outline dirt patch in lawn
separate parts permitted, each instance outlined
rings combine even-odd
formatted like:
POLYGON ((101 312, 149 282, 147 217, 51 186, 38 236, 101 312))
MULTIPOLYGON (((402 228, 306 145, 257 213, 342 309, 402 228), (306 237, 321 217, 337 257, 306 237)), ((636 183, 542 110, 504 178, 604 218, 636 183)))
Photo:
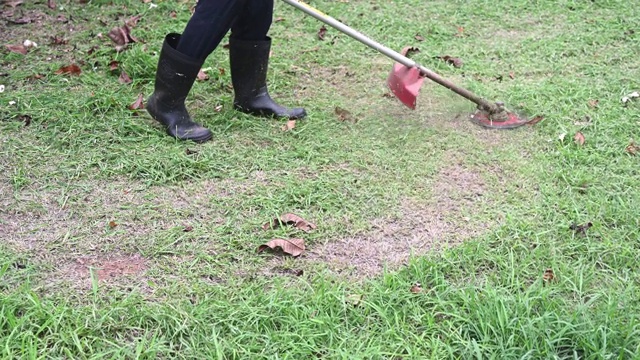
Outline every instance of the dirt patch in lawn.
POLYGON ((358 278, 366 278, 380 274, 384 269, 393 270, 407 263, 410 257, 422 255, 428 252, 438 251, 459 243, 466 239, 480 234, 490 228, 493 223, 483 223, 473 219, 470 215, 491 201, 486 195, 491 190, 481 174, 475 169, 459 164, 455 164, 441 169, 432 186, 433 197, 426 202, 407 199, 401 202, 398 214, 374 220, 372 224, 373 229, 370 233, 329 242, 314 249, 310 249, 306 257, 307 261, 327 263, 329 268, 343 276, 358 278))
MULTIPOLYGON (((137 254, 141 251, 148 253, 164 248, 174 251, 186 251, 197 238, 198 229, 202 227, 213 227, 225 222, 223 213, 209 205, 212 201, 220 201, 234 194, 252 191, 252 184, 240 181, 214 180, 168 187, 153 187, 123 179, 106 182, 85 180, 64 186, 35 185, 0 200, 0 230, 5 245, 14 253, 27 255, 31 262, 40 269, 47 288, 62 283, 73 285, 78 282, 85 288, 89 268, 94 268, 99 280, 109 283, 129 283, 123 279, 135 277, 146 269, 148 263, 137 254), (178 236, 182 239, 180 245, 172 244, 178 236)), ((13 190, 4 182, 0 182, 0 188, 8 194, 13 194, 13 190)))
POLYGON ((64 279, 75 287, 82 289, 91 289, 94 279, 99 283, 115 284, 124 285, 144 286, 145 282, 144 276, 147 268, 147 260, 138 254, 131 255, 121 254, 100 254, 102 255, 84 256, 80 257, 69 263, 62 266, 55 272, 51 276, 53 281, 49 281, 49 283, 58 283, 60 279, 64 279))

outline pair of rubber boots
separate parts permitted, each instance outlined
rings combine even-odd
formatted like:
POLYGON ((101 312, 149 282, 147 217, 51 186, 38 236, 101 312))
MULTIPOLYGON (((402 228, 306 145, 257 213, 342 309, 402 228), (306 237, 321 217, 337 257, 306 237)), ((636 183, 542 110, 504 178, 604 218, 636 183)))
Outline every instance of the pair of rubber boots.
MULTIPOLYGON (((204 60, 193 59, 177 51, 176 47, 180 39, 180 34, 168 34, 165 39, 159 59, 154 92, 148 100, 146 108, 152 117, 165 127, 169 135, 182 140, 190 140, 201 143, 213 138, 210 130, 192 120, 185 106, 185 100, 191 89, 204 60)), ((234 109, 257 116, 299 119, 306 116, 305 110, 301 108, 290 109, 279 105, 272 100, 267 90, 266 81, 271 42, 269 38, 262 41, 249 41, 231 38, 229 43, 231 75, 235 95, 234 109)))

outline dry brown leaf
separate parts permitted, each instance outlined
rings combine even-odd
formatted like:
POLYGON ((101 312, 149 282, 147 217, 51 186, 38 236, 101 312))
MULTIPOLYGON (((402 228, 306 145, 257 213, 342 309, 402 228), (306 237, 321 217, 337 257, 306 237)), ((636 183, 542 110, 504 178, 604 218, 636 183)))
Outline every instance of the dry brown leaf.
POLYGON ((347 121, 355 123, 358 121, 352 116, 352 114, 348 111, 339 107, 336 107, 334 110, 335 114, 338 116, 338 120, 342 122, 347 122, 347 121))
POLYGON ((272 240, 265 244, 261 245, 258 249, 258 253, 259 253, 267 249, 275 250, 277 248, 281 248, 283 252, 292 256, 296 257, 302 254, 305 250, 304 239, 295 238, 293 239, 276 239, 272 240))
POLYGON ((289 131, 295 128, 296 124, 296 120, 288 120, 284 126, 282 127, 282 131, 289 131))
POLYGON ((32 117, 28 115, 21 115, 17 118, 20 120, 25 123, 24 124, 25 127, 30 125, 32 120, 32 117))
POLYGON ((197 75, 197 80, 200 81, 205 81, 209 79, 209 75, 205 74, 207 73, 201 69, 200 69, 197 75))
POLYGON ((414 38, 418 41, 421 42, 425 40, 425 38, 419 34, 416 34, 414 38))
POLYGON ((17 25, 21 25, 28 24, 32 22, 32 19, 28 16, 24 16, 17 19, 5 19, 8 21, 12 23, 17 25))
POLYGON ((114 27, 109 31, 108 36, 116 45, 116 50, 121 51, 128 43, 137 42, 139 41, 131 35, 130 27, 126 24, 120 27, 114 27))
POLYGON ((276 23, 281 22, 286 20, 282 17, 279 17, 275 19, 274 22, 276 23))
POLYGON ((527 125, 534 125, 538 123, 544 119, 544 116, 539 115, 532 118, 528 123, 527 121, 527 125))
POLYGON ((447 55, 443 56, 436 57, 439 59, 444 61, 448 64, 452 65, 457 68, 458 68, 462 67, 463 63, 463 62, 460 58, 454 57, 447 55))
POLYGON ((416 47, 408 46, 402 49, 400 53, 404 56, 406 57, 410 57, 412 54, 420 52, 420 49, 416 47))
POLYGON ((25 1, 23 0, 14 0, 10 1, 7 1, 3 2, 8 6, 14 8, 23 3, 25 1))
POLYGON ((575 224, 571 224, 570 227, 570 229, 574 231, 575 233, 583 235, 586 235, 587 230, 591 228, 594 225, 590 222, 588 222, 588 223, 580 225, 575 224))
POLYGON ((144 109, 144 101, 143 94, 139 94, 138 97, 135 102, 130 105, 128 109, 132 110, 144 109))
POLYGON ((577 132, 574 136, 574 142, 580 146, 584 145, 585 141, 585 137, 584 136, 581 132, 577 132))
POLYGON ((327 32, 327 28, 323 25, 319 30, 317 34, 317 36, 319 40, 324 40, 327 32))
POLYGON ((552 269, 551 268, 547 268, 544 273, 543 276, 543 281, 546 283, 548 283, 555 280, 555 275, 552 269))
POLYGON ((120 63, 117 61, 114 60, 109 63, 109 67, 110 71, 114 71, 118 69, 120 63))
POLYGON ((183 229, 183 232, 191 232, 193 229, 194 228, 190 225, 185 225, 183 229))
POLYGON ((274 229, 284 225, 291 225, 303 231, 308 232, 317 228, 315 224, 311 223, 297 215, 290 213, 282 215, 279 219, 277 218, 270 222, 264 224, 262 227, 263 230, 274 229))
POLYGON ((68 40, 61 37, 56 36, 52 36, 51 39, 51 44, 54 45, 63 45, 68 44, 68 40))
POLYGON ((128 84, 132 82, 131 78, 128 75, 123 69, 119 77, 118 81, 123 84, 128 84))
POLYGON ((133 16, 125 21, 125 25, 129 26, 130 27, 135 27, 140 19, 141 17, 141 15, 137 15, 133 16))
POLYGON ((53 73, 58 75, 63 74, 75 75, 77 76, 81 74, 81 70, 79 66, 75 64, 70 64, 72 65, 64 66, 62 67, 55 72, 53 73))
POLYGON ((27 47, 26 47, 23 45, 5 45, 5 46, 9 51, 20 54, 25 55, 27 54, 27 47))
POLYGON ((410 292, 413 293, 419 293, 423 291, 422 286, 419 282, 417 282, 410 288, 410 292))
POLYGON ((118 224, 114 221, 110 221, 109 224, 108 224, 111 229, 115 228, 117 225, 118 224))
POLYGON ((510 72, 509 75, 509 76, 511 79, 515 79, 515 76, 514 72, 510 72))
POLYGON ((631 140, 630 143, 625 149, 626 152, 631 155, 637 155, 640 150, 640 146, 637 145, 634 140, 631 140))

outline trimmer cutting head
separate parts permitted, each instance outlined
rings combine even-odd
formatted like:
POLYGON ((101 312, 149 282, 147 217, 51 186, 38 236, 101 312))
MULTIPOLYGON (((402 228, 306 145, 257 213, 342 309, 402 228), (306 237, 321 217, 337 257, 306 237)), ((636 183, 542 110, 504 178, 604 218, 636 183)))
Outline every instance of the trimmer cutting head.
POLYGON ((513 129, 527 124, 530 121, 521 117, 515 113, 504 110, 492 114, 485 110, 478 110, 470 116, 471 122, 488 129, 513 129))

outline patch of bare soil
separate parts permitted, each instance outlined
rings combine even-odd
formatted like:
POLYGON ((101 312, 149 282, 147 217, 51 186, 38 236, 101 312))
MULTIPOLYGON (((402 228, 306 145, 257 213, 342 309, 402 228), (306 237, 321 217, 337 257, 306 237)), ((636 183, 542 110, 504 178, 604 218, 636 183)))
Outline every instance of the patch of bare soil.
POLYGON ((392 270, 406 264, 411 256, 418 256, 454 245, 468 238, 476 236, 489 229, 491 225, 470 220, 467 215, 480 208, 480 204, 487 201, 484 196, 489 190, 481 174, 476 170, 456 164, 441 170, 433 184, 432 190, 433 198, 426 202, 407 199, 400 204, 400 214, 375 220, 371 233, 330 242, 309 251, 305 259, 311 262, 322 262, 341 275, 358 279, 379 275, 385 268, 392 270))
MULTIPOLYGON (((61 283, 73 284, 87 277, 87 268, 94 267, 100 280, 115 283, 144 271, 147 263, 135 254, 139 249, 154 248, 155 234, 175 228, 186 234, 193 227, 220 224, 224 222, 224 215, 210 206, 211 201, 218 201, 233 194, 252 190, 251 184, 235 181, 207 181, 170 187, 150 187, 126 180, 115 180, 107 183, 96 181, 83 181, 62 187, 50 187, 40 185, 14 193, 6 181, 0 181, 0 189, 4 195, 0 199, 0 234, 5 245, 15 253, 27 254, 30 260, 46 272, 41 275, 46 281, 45 287, 61 283)), ((186 239, 184 246, 191 246, 186 239)))
MULTIPOLYGON (((104 254, 100 255, 86 256, 76 258, 73 262, 63 265, 53 274, 53 278, 63 278, 68 282, 81 289, 90 289, 94 278, 100 283, 116 284, 123 285, 131 285, 137 287, 144 287, 146 282, 144 277, 147 267, 147 260, 138 254, 131 255, 115 254, 104 254)), ((52 283, 57 283, 56 279, 52 283)))

